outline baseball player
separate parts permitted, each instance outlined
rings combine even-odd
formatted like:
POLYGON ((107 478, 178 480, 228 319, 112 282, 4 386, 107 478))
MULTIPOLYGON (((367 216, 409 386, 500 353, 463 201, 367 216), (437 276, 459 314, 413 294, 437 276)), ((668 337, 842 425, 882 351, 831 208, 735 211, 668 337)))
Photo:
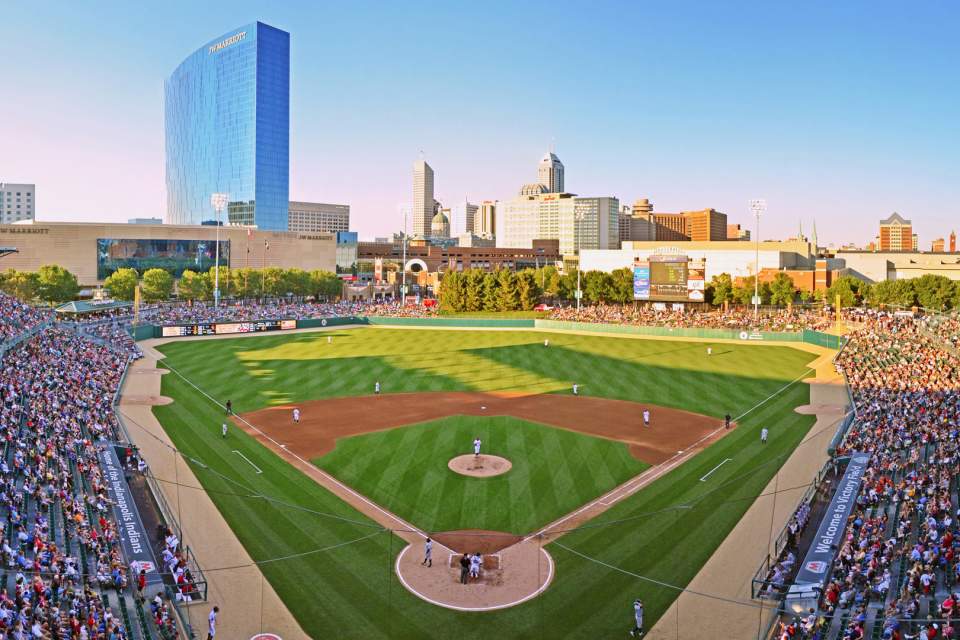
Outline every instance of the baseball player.
POLYGON ((217 615, 219 612, 218 606, 214 606, 210 612, 208 616, 208 631, 207 640, 214 640, 216 632, 217 619, 217 615))
POLYGON ((730 429, 732 417, 728 412, 725 416, 725 429, 729 430, 730 429))
POLYGON ((299 424, 300 420, 300 409, 298 408, 294 408, 293 411, 293 420, 295 424, 299 424))
POLYGON ((375 385, 374 390, 376 395, 379 395, 381 391, 381 386, 379 380, 375 382, 375 385))
POLYGON ((549 347, 549 339, 545 339, 544 341, 544 345, 545 347, 549 347))
POLYGON ((708 346, 707 349, 707 355, 710 356, 712 355, 712 347, 708 346))
POLYGON ((228 427, 226 422, 224 422, 221 427, 222 437, 224 439, 226 438, 227 434, 228 427))
POLYGON ((573 395, 578 395, 578 384, 574 383, 572 389, 573 395))
POLYGON ((642 413, 643 423, 645 427, 649 427, 650 425, 650 412, 649 410, 645 408, 642 413))
POLYGON ((473 442, 473 445, 475 457, 479 457, 482 443, 480 438, 477 436, 473 442))
POLYGON ((327 343, 330 344, 332 343, 332 336, 328 336, 327 339, 327 343))
POLYGON ((225 406, 226 412, 227 415, 231 415, 233 413, 232 402, 229 398, 226 402, 225 406))
POLYGON ((760 435, 760 439, 762 444, 766 444, 768 437, 768 430, 765 426, 761 430, 760 435))
POLYGON ((641 600, 637 599, 634 603, 634 612, 635 624, 634 628, 629 632, 632 637, 642 637, 644 632, 643 629, 643 605, 641 600))
POLYGON ((428 567, 432 567, 432 550, 433 542, 428 536, 425 541, 424 548, 424 559, 420 565, 425 565, 428 567))

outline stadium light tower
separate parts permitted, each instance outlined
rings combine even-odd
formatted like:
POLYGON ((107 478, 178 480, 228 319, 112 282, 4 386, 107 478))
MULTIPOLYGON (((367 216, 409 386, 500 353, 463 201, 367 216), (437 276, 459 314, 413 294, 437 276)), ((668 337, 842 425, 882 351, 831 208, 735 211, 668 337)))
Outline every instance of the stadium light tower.
POLYGON ((575 228, 577 263, 577 289, 576 293, 577 307, 577 316, 579 320, 582 294, 581 285, 581 259, 580 255, 581 235, 581 228, 584 217, 584 212, 575 212, 574 218, 575 224, 575 228))
POLYGON ((753 300, 754 306, 754 319, 756 325, 759 319, 759 245, 760 241, 759 236, 759 231, 760 217, 766 210, 766 203, 765 199, 754 199, 749 201, 750 207, 756 219, 756 224, 755 229, 756 233, 755 244, 755 291, 753 300))
POLYGON ((215 270, 214 297, 215 308, 219 306, 220 293, 219 286, 219 267, 220 245, 220 215, 228 201, 228 194, 224 193, 213 193, 211 196, 211 204, 215 210, 216 214, 216 237, 215 270))

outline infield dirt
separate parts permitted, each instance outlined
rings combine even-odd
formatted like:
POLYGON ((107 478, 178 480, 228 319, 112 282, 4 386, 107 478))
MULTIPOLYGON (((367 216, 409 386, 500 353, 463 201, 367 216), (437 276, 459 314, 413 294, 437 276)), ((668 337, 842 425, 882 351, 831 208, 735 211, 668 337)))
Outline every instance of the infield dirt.
POLYGON ((625 401, 572 395, 446 392, 389 394, 317 400, 298 404, 271 407, 243 414, 243 418, 263 433, 257 433, 239 421, 240 426, 269 446, 263 434, 284 443, 289 450, 308 460, 320 457, 334 448, 337 439, 429 421, 453 415, 490 416, 511 416, 556 427, 626 443, 634 457, 649 464, 659 464, 716 430, 723 420, 686 411, 625 401), (651 415, 650 427, 644 428, 641 412, 647 408, 651 415), (295 406, 301 410, 300 424, 293 423, 292 410, 295 406))

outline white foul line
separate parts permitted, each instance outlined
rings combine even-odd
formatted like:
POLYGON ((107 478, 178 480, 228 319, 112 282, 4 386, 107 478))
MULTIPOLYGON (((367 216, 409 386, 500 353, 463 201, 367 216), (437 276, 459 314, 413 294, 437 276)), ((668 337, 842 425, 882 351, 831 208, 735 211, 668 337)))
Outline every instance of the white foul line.
POLYGON ((238 455, 244 459, 248 463, 256 469, 256 474, 262 474, 262 470, 249 460, 244 454, 237 450, 233 450, 232 452, 238 455))
POLYGON ((718 469, 729 461, 733 460, 729 458, 726 458, 720 463, 699 479, 700 482, 705 482, 708 477, 718 469))

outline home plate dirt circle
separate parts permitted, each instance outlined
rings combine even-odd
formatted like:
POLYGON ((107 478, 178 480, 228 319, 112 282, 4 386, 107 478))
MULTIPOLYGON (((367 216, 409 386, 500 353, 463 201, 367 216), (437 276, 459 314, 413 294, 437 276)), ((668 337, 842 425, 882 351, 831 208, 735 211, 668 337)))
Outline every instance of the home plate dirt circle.
POLYGON ((491 477, 507 473, 512 467, 512 463, 507 459, 500 456, 484 454, 478 456, 471 454, 465 454, 449 459, 448 466, 451 470, 459 474, 472 477, 491 477))
POLYGON ((423 543, 407 545, 396 558, 395 568, 398 578, 406 589, 426 602, 445 608, 461 611, 489 611, 516 606, 541 594, 549 585, 555 573, 553 559, 537 540, 528 539, 491 553, 483 551, 484 567, 478 579, 470 579, 467 584, 460 583, 460 554, 437 542, 432 549, 433 563, 430 567, 423 565, 423 543))

